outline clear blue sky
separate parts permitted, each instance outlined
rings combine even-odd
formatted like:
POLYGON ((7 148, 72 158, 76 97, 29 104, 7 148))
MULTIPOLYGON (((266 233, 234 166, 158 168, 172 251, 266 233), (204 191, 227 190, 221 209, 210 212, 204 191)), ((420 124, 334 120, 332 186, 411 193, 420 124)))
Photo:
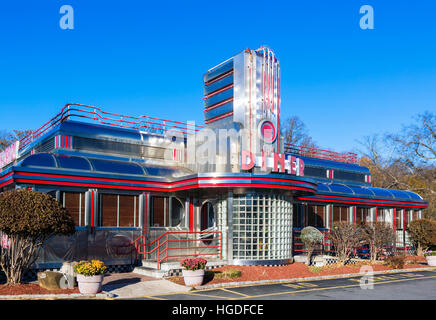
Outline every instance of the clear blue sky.
POLYGON ((306 123, 313 138, 320 146, 338 151, 351 151, 357 146, 356 140, 377 132, 396 132, 415 115, 425 110, 436 111, 436 1, 386 1, 347 0, 311 1, 107 1, 74 0, 48 1, 1 1, 0 9, 0 130, 36 128, 43 124, 68 101, 100 106, 103 110, 137 116, 142 114, 182 121, 191 120, 202 123, 202 75, 210 67, 247 48, 255 49, 265 44, 271 47, 280 58, 282 70, 282 118, 296 114, 306 123), (373 5, 375 30, 359 29, 360 5, 373 5), (69 3, 74 9, 74 30, 63 30, 59 27, 60 7, 69 3))

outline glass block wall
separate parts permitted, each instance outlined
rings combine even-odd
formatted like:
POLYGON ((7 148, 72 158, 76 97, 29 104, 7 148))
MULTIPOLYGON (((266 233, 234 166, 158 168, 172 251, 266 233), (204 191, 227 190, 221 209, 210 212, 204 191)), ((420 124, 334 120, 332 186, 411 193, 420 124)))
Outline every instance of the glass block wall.
POLYGON ((233 260, 277 260, 288 259, 292 257, 292 203, 283 196, 279 195, 248 194, 246 195, 234 195, 233 200, 232 212, 233 218, 233 260))

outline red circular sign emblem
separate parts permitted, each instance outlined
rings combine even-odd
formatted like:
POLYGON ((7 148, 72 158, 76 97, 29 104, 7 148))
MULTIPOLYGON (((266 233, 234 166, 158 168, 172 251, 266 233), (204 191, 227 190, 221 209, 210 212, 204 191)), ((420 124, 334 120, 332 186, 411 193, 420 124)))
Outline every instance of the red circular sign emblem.
POLYGON ((268 121, 265 121, 261 124, 260 131, 262 137, 265 142, 271 143, 275 140, 276 136, 276 131, 275 127, 272 122, 268 121))

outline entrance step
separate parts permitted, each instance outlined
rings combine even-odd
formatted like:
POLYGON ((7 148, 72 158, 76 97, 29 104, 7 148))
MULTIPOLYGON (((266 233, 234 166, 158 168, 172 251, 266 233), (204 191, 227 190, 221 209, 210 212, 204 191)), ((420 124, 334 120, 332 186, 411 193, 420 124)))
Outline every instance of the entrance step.
MULTIPOLYGON (((167 277, 170 276, 181 275, 182 271, 182 267, 180 266, 180 262, 165 262, 160 264, 160 269, 157 269, 157 262, 149 260, 142 260, 142 265, 134 268, 133 272, 144 275, 159 278, 167 277)), ((228 260, 209 260, 206 265, 206 269, 210 269, 226 265, 228 264, 228 260)))
POLYGON ((138 266, 134 268, 133 272, 139 274, 151 277, 158 278, 163 278, 167 276, 168 276, 168 271, 164 270, 159 270, 155 268, 151 268, 142 266, 138 266))

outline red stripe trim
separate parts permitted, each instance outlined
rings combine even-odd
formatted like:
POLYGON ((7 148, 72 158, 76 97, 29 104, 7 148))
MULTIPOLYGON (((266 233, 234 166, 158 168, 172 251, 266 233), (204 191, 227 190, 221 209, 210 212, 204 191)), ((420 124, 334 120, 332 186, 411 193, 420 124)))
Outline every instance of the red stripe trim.
POLYGON ((394 206, 397 207, 412 207, 425 208, 428 206, 424 205, 415 205, 411 203, 407 205, 395 204, 389 203, 385 203, 378 200, 369 200, 375 202, 375 203, 362 202, 354 201, 346 201, 336 200, 330 199, 332 200, 325 199, 316 199, 301 197, 297 198, 300 200, 312 201, 321 202, 321 201, 326 202, 326 200, 328 200, 328 202, 342 203, 353 204, 360 204, 367 205, 374 204, 392 207, 394 206))
POLYGON ((206 86, 206 87, 226 77, 232 74, 233 74, 233 69, 216 78, 210 81, 205 83, 204 86, 206 86))
POLYGON ((207 99, 218 94, 227 90, 234 87, 233 83, 230 84, 218 90, 214 91, 214 92, 204 96, 203 99, 207 99))
POLYGON ((358 200, 377 201, 389 202, 396 203, 410 203, 417 204, 421 204, 423 203, 415 202, 397 201, 389 200, 385 200, 379 199, 381 200, 373 199, 368 199, 356 197, 339 196, 327 195, 318 195, 315 197, 320 198, 336 198, 345 199, 358 200))
POLYGON ((94 193, 95 192, 91 191, 91 227, 95 226, 94 225, 94 193))
POLYGON ((222 119, 233 115, 233 111, 230 112, 222 116, 215 118, 214 118, 211 120, 205 122, 206 124, 222 119))
POLYGON ((228 103, 232 101, 233 101, 233 97, 227 99, 212 105, 207 107, 206 106, 204 111, 206 111, 206 112, 210 110, 214 109, 218 107, 228 103))
POLYGON ((12 176, 14 172, 10 172, 0 177, 0 180, 2 180, 11 176, 11 174, 12 176))
POLYGON ((189 231, 192 232, 193 232, 193 221, 194 217, 193 210, 194 212, 193 207, 193 202, 192 204, 193 199, 191 197, 189 205, 189 231))
POLYGON ((94 181, 102 181, 117 182, 128 183, 149 184, 165 186, 170 186, 174 185, 187 183, 192 182, 197 182, 203 180, 209 181, 212 180, 240 180, 263 181, 268 181, 283 182, 300 184, 316 186, 309 182, 295 180, 289 179, 269 178, 255 177, 202 177, 172 182, 165 182, 145 181, 127 180, 121 179, 99 178, 80 176, 69 175, 49 174, 45 174, 21 172, 16 172, 17 176, 21 175, 43 177, 55 178, 78 179, 94 181))
POLYGON ((12 179, 10 180, 9 180, 0 184, 0 188, 13 183, 15 181, 12 179))
POLYGON ((205 184, 196 184, 168 189, 164 188, 145 187, 129 186, 110 185, 98 184, 92 184, 73 182, 65 182, 55 181, 24 179, 16 179, 16 183, 27 183, 49 185, 58 185, 73 186, 92 187, 114 189, 134 190, 155 191, 164 191, 162 192, 179 191, 189 189, 194 189, 212 187, 236 187, 259 188, 267 188, 282 189, 293 190, 314 191, 311 189, 302 187, 290 186, 286 186, 270 184, 234 183, 227 183, 219 184, 215 183, 205 184))

